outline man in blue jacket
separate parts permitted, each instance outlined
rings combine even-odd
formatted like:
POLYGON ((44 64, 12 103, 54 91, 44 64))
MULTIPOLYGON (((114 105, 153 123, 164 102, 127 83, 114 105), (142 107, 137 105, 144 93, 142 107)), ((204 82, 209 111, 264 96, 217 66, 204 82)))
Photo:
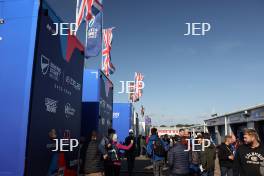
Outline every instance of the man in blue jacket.
POLYGON ((151 135, 148 142, 147 148, 147 152, 150 157, 151 155, 151 157, 153 164, 153 170, 154 176, 164 176, 163 172, 164 164, 165 154, 168 149, 168 146, 165 145, 164 141, 163 141, 158 137, 157 130, 156 128, 152 128, 151 131, 151 135))

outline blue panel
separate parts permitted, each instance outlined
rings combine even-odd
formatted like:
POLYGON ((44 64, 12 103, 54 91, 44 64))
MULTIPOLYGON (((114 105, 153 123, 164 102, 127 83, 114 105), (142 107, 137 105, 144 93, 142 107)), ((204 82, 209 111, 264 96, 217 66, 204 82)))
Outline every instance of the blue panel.
POLYGON ((118 140, 121 142, 124 142, 126 137, 127 136, 128 136, 129 129, 131 128, 131 118, 132 116, 131 105, 132 107, 131 103, 114 103, 113 108, 113 127, 116 131, 118 136, 118 140))
POLYGON ((99 74, 98 70, 94 70, 86 69, 84 70, 83 81, 83 92, 82 101, 85 102, 99 102, 99 74))
POLYGON ((78 149, 76 148, 70 152, 60 152, 59 157, 57 152, 52 152, 55 143, 54 138, 61 139, 79 139, 81 123, 81 103, 82 93, 83 67, 84 57, 82 53, 83 48, 75 37, 62 35, 52 35, 52 31, 55 29, 54 22, 61 22, 54 11, 43 1, 42 8, 40 14, 38 30, 38 40, 36 46, 36 51, 34 69, 34 78, 32 84, 31 107, 29 131, 27 149, 26 176, 42 176, 61 175, 63 171, 65 174, 69 172, 76 173, 78 160, 78 149), (66 53, 65 46, 71 46, 74 48, 68 60, 65 57, 66 53), (58 162, 63 160, 66 163, 58 162))
POLYGON ((107 77, 105 75, 101 70, 100 73, 100 79, 99 83, 100 91, 100 101, 99 114, 101 119, 100 120, 99 127, 101 135, 102 134, 107 134, 107 129, 112 128, 112 124, 113 108, 113 85, 110 79, 107 77))
POLYGON ((92 134, 91 133, 94 129, 94 131, 98 131, 99 117, 99 102, 85 102, 83 103, 82 104, 82 115, 81 132, 81 136, 83 137, 87 137, 92 134))
POLYGON ((1 18, 4 18, 5 22, 4 24, 0 25, 0 36, 3 40, 0 40, 1 62, 2 66, 0 70, 0 77, 1 87, 0 96, 2 100, 0 104, 0 113, 2 118, 0 118, 0 127, 1 141, 2 141, 0 149, 0 175, 18 176, 22 176, 24 172, 24 168, 26 144, 27 131, 29 108, 30 91, 31 83, 33 62, 35 39, 37 24, 37 16, 39 5, 39 0, 25 0, 23 1, 5 1, 1 2, 1 18))

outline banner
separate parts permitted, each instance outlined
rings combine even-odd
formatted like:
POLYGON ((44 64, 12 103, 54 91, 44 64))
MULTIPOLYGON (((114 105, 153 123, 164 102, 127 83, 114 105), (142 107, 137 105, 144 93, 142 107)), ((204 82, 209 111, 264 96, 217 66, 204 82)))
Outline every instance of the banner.
POLYGON ((113 105, 113 85, 111 81, 101 72, 100 73, 100 98, 99 113, 101 120, 100 118, 99 129, 101 134, 107 134, 107 130, 112 127, 112 123, 113 105), (106 127, 107 125, 107 129, 106 127))
POLYGON ((86 58, 93 57, 97 56, 101 50, 102 46, 102 12, 99 12, 94 18, 94 19, 89 21, 89 23, 87 23, 88 27, 86 28, 87 32, 86 37, 87 37, 86 42, 85 56, 86 58))
POLYGON ((79 139, 81 120, 81 110, 82 88, 84 58, 83 53, 84 48, 79 49, 82 46, 74 36, 56 35, 52 35, 55 27, 53 23, 61 23, 55 13, 43 2, 42 8, 40 12, 40 22, 38 28, 38 36, 36 54, 35 53, 34 77, 32 85, 31 108, 27 150, 26 173, 27 176, 40 176, 63 175, 67 176, 76 174, 78 162, 78 148, 68 152, 51 151, 57 147, 54 139, 79 139), (69 59, 66 59, 66 52, 69 57, 69 59))

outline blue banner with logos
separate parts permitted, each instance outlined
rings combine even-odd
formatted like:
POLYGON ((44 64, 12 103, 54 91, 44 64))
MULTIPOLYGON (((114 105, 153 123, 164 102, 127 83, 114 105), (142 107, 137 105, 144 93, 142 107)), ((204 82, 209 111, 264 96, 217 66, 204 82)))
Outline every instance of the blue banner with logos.
MULTIPOLYGON (((81 119, 82 82, 83 79, 84 49, 80 42, 73 36, 56 34, 57 28, 62 22, 48 5, 44 1, 41 8, 38 30, 38 36, 36 46, 35 62, 33 75, 30 118, 29 129, 26 166, 26 176, 37 176, 66 175, 64 176, 76 175, 78 163, 78 146, 71 151, 62 151, 65 150, 70 150, 70 140, 75 139, 79 140, 80 133, 81 119), (52 151, 58 147, 56 140, 65 139, 63 147, 56 151, 52 151)), ((76 142, 72 145, 77 145, 76 142)))

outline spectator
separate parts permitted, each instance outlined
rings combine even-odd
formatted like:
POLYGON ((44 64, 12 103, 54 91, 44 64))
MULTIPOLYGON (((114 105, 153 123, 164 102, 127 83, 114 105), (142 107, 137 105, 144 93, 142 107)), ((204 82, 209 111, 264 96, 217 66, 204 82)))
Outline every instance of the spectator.
POLYGON ((101 154, 99 151, 99 142, 97 138, 97 135, 95 131, 93 131, 92 134, 91 140, 88 145, 86 152, 84 164, 84 170, 85 176, 103 176, 103 164, 101 158, 101 154))
POLYGON ((228 136, 228 134, 225 138, 224 143, 221 144, 218 148, 218 156, 220 164, 221 176, 233 176, 233 162, 234 158, 233 151, 231 145, 233 142, 232 136, 228 136))
POLYGON ((263 163, 264 159, 264 151, 263 146, 260 141, 260 139, 257 133, 254 129, 245 129, 244 132, 244 144, 239 147, 236 152, 234 163, 234 168, 233 173, 234 171, 234 176, 261 176, 262 171, 261 163, 263 163))
POLYGON ((188 129, 185 129, 184 132, 184 136, 189 139, 190 138, 190 134, 188 129))
POLYGON ((141 156, 145 155, 146 151, 146 138, 147 137, 143 136, 142 137, 140 140, 140 144, 141 150, 140 154, 141 156))
MULTIPOLYGON (((133 145, 130 149, 126 151, 127 163, 127 165, 129 176, 132 176, 133 171, 134 167, 135 160, 136 154, 136 146, 134 142, 133 145)), ((132 129, 129 130, 129 135, 130 136, 126 137, 125 142, 126 145, 128 145, 132 142, 130 141, 135 141, 134 133, 132 129)))
POLYGON ((110 141, 113 135, 114 133, 115 135, 115 130, 113 129, 108 129, 108 136, 103 137, 99 145, 99 149, 101 153, 103 159, 104 167, 104 172, 105 176, 111 176, 113 172, 113 169, 112 162, 109 160, 107 151, 109 147, 111 147, 110 141))
POLYGON ((185 135, 185 130, 183 129, 179 129, 179 136, 182 137, 185 135))
POLYGON ((190 157, 190 152, 184 150, 187 150, 187 146, 184 144, 183 143, 183 138, 182 138, 179 136, 175 136, 175 145, 169 150, 168 155, 168 163, 170 170, 170 176, 188 176, 189 174, 190 157))
POLYGON ((149 141, 147 147, 147 152, 150 157, 151 155, 151 158, 153 162, 153 170, 154 176, 164 176, 163 172, 164 166, 164 160, 165 152, 167 149, 165 143, 158 137, 157 130, 156 128, 152 128, 151 131, 151 135, 149 139, 149 141))
POLYGON ((204 152, 202 149, 201 154, 201 160, 203 172, 203 176, 214 176, 215 163, 216 155, 216 151, 215 147, 210 141, 210 137, 209 133, 204 133, 203 135, 204 145, 209 147, 205 147, 204 152))
POLYGON ((201 173, 200 167, 201 165, 201 155, 202 145, 201 147, 202 143, 202 135, 198 135, 195 139, 194 144, 194 146, 192 146, 191 156, 190 171, 192 176, 199 176, 201 173))
MULTIPOLYGON (((166 146, 170 146, 170 138, 169 140, 168 134, 165 134, 163 139, 163 143, 164 142, 166 146)), ((165 162, 165 166, 167 163, 168 159, 167 158, 168 152, 166 149, 165 154, 164 160, 165 162)))
POLYGON ((120 174, 121 164, 121 160, 119 154, 121 149, 122 150, 130 150, 132 147, 134 143, 134 141, 133 140, 129 141, 131 142, 128 146, 124 145, 121 144, 116 141, 118 141, 117 134, 113 134, 110 142, 111 146, 108 147, 108 159, 111 161, 113 168, 111 175, 112 176, 119 176, 120 174))

